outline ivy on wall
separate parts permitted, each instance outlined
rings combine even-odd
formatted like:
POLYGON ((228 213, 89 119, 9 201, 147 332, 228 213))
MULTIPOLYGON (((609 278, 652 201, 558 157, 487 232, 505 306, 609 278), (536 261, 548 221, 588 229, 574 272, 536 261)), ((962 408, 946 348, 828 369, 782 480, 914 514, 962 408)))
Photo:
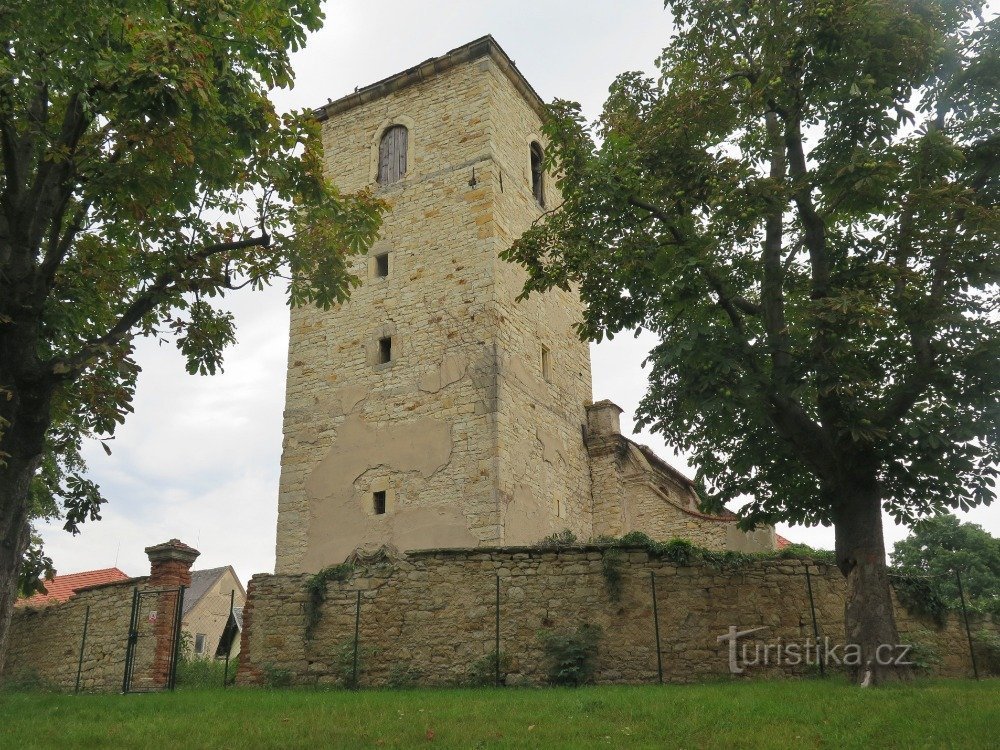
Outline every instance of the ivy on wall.
POLYGON ((326 599, 327 584, 331 581, 346 581, 354 571, 354 566, 348 563, 342 563, 322 569, 306 581, 306 589, 308 596, 305 606, 306 620, 305 634, 307 639, 311 638, 315 628, 321 617, 322 606, 326 599))

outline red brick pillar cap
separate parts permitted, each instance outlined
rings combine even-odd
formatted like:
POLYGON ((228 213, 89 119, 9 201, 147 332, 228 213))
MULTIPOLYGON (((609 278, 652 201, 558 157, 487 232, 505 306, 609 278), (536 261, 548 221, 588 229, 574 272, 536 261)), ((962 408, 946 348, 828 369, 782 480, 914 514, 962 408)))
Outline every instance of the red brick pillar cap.
POLYGON ((200 552, 177 539, 171 539, 170 541, 145 548, 145 551, 151 563, 160 563, 172 561, 179 561, 185 563, 190 566, 200 554, 200 552))

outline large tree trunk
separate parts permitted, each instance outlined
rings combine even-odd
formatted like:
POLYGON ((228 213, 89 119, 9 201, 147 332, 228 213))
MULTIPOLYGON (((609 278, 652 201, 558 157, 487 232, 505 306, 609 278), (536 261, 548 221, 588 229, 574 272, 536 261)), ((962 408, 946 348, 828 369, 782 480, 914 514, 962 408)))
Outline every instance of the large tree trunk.
POLYGON ((847 596, 845 608, 845 657, 860 653, 856 660, 845 660, 854 681, 858 683, 875 684, 912 679, 912 668, 894 663, 901 652, 897 647, 900 641, 896 624, 889 581, 882 522, 880 487, 875 479, 852 480, 840 489, 838 506, 835 518, 836 554, 838 566, 847 579, 847 596))
POLYGON ((9 630, 18 589, 18 583, 24 554, 28 546, 30 537, 29 508, 29 486, 38 462, 27 462, 11 458, 0 471, 0 674, 2 674, 7 650, 9 630))
MULTIPOLYGON (((7 650, 8 637, 24 554, 30 541, 31 504, 30 499, 31 484, 43 457, 46 433, 51 422, 52 384, 35 380, 27 384, 19 383, 16 376, 0 367, 0 411, 3 427, 0 431, 0 534, 0 673, 2 673, 7 650)), ((19 349, 11 344, 11 338, 0 337, 0 365, 15 361, 19 349)))

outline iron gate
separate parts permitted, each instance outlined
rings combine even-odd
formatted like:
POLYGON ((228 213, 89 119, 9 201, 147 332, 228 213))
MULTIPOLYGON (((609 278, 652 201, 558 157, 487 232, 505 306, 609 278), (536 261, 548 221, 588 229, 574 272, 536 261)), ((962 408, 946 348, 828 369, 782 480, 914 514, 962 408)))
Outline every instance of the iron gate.
POLYGON ((180 632, 183 598, 185 586, 175 588, 138 590, 134 589, 122 688, 124 693, 151 692, 174 688, 180 648, 180 632))

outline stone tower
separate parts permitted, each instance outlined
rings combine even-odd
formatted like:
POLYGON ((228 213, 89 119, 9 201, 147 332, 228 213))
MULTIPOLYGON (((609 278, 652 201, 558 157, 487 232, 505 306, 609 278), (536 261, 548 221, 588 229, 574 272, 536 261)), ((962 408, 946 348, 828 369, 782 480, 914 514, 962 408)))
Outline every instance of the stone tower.
POLYGON ((498 254, 559 198, 551 180, 540 171, 542 101, 496 42, 487 36, 335 101, 320 109, 327 174, 345 192, 370 187, 392 206, 370 255, 353 259, 352 271, 363 280, 347 304, 330 312, 307 307, 292 309, 277 536, 277 572, 313 571, 341 561, 356 548, 390 543, 401 549, 530 543, 566 527, 587 539, 593 528, 591 487, 584 428, 591 389, 589 350, 572 332, 583 311, 577 295, 559 290, 516 302, 525 277, 522 268, 500 261, 498 254))

